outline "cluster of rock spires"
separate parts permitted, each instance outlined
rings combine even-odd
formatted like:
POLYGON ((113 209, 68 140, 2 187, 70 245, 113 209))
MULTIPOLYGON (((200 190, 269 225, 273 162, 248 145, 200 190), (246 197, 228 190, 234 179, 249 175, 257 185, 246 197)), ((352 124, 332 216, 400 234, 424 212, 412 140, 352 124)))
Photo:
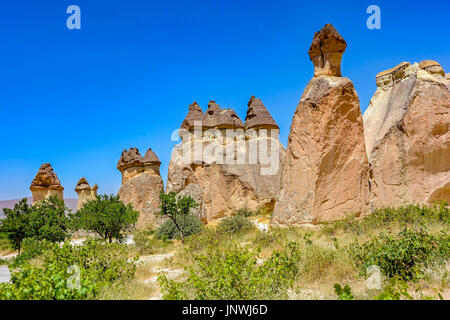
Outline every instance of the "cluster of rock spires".
MULTIPOLYGON (((375 208, 411 203, 432 204, 440 200, 450 201, 450 77, 438 62, 427 60, 413 64, 405 62, 376 76, 377 89, 364 115, 361 115, 359 99, 351 80, 341 76, 341 60, 348 44, 332 25, 328 24, 315 34, 309 52, 314 68, 314 77, 307 86, 295 111, 286 151, 278 139, 278 126, 260 99, 251 96, 244 124, 233 110, 223 108, 211 100, 205 113, 195 101, 188 108, 188 113, 180 128, 181 143, 175 146, 170 160, 166 191, 191 196, 199 203, 196 214, 206 223, 228 215, 240 208, 273 211, 271 225, 276 226, 289 226, 337 220, 352 212, 357 216, 368 214, 375 208), (217 144, 217 135, 223 135, 232 128, 243 141, 238 150, 225 150, 223 156, 237 159, 241 152, 246 155, 243 162, 227 163, 198 159, 190 154, 186 162, 186 148, 198 145, 206 149, 217 144), (263 173, 267 163, 251 162, 248 155, 251 146, 262 140, 277 153, 276 170, 269 175, 263 173)), ((143 158, 136 147, 123 151, 116 168, 122 172, 122 185, 117 195, 126 203, 131 203, 140 213, 138 227, 159 223, 154 214, 159 210, 159 195, 164 189, 159 170, 161 162, 150 148, 143 158)), ((30 188, 35 202, 54 194, 62 198, 63 187, 49 164, 43 164, 30 188)), ((97 186, 91 187, 83 177, 75 189, 79 195, 79 206, 96 196, 97 186)), ((230 142, 227 136, 220 144, 226 147, 230 142)))
POLYGON ((160 161, 154 151, 149 148, 143 158, 137 148, 132 148, 123 151, 116 168, 122 172, 122 185, 119 190, 118 195, 123 202, 127 204, 131 203, 134 209, 140 212, 139 219, 137 225, 138 228, 143 228, 150 224, 157 224, 157 220, 154 214, 158 210, 160 193, 164 190, 163 183, 160 173, 160 161))
MULTIPOLYGON (((192 196, 199 205, 196 213, 206 223, 228 215, 240 208, 246 207, 252 210, 273 210, 280 185, 281 168, 285 150, 278 138, 278 126, 260 99, 251 96, 248 106, 247 116, 244 124, 234 111, 230 109, 223 109, 212 100, 204 114, 196 102, 189 106, 189 112, 181 126, 185 131, 181 134, 182 138, 182 143, 174 147, 169 166, 166 192, 176 192, 182 196, 192 196), (247 156, 240 164, 216 161, 211 163, 206 163, 203 159, 186 161, 183 152, 184 148, 188 143, 194 149, 197 142, 204 150, 215 143, 215 135, 203 134, 203 130, 220 130, 220 134, 225 138, 225 146, 231 142, 226 135, 226 129, 233 129, 235 134, 241 134, 242 139, 241 152, 247 156), (263 175, 264 164, 252 162, 248 157, 250 145, 259 142, 258 139, 265 139, 269 149, 278 150, 276 169, 272 175, 263 175), (270 135, 262 136, 258 133, 261 129, 270 130, 270 135), (200 136, 194 132, 195 121, 200 127, 200 136)), ((223 159, 229 157, 235 160, 237 149, 224 149, 223 159)))
MULTIPOLYGON (((51 196, 55 196, 59 199, 64 200, 63 193, 64 189, 59 180, 50 163, 43 163, 41 166, 31 184, 30 189, 32 191, 33 205, 42 200, 50 198, 51 196)), ((75 188, 78 196, 77 210, 81 209, 85 202, 96 199, 98 186, 96 184, 91 188, 86 178, 82 177, 78 182, 75 188)))

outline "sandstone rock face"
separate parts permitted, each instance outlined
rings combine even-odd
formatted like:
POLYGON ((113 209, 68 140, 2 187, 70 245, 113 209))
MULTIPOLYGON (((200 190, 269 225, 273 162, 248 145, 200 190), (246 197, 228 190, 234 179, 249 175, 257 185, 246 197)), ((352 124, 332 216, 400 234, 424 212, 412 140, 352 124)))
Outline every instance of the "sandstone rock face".
POLYGON ((229 215, 238 209, 245 208, 252 210, 273 210, 280 184, 280 177, 285 151, 278 138, 279 132, 278 127, 268 111, 259 99, 252 97, 250 101, 245 125, 239 118, 233 110, 220 108, 215 102, 211 101, 208 108, 203 116, 195 109, 195 119, 198 123, 195 131, 193 125, 188 125, 194 117, 191 104, 187 118, 183 123, 181 134, 182 142, 174 147, 169 167, 168 178, 166 192, 174 191, 183 196, 192 196, 200 206, 195 213, 206 223, 229 215))
POLYGON ((42 164, 31 184, 30 189, 32 192, 33 200, 33 204, 41 200, 46 199, 52 196, 56 195, 59 199, 63 200, 63 192, 64 188, 62 187, 60 182, 50 163, 42 164))
POLYGON ((430 204, 443 199, 450 201, 450 135, 449 131, 450 121, 450 93, 447 79, 443 78, 444 73, 442 67, 436 62, 427 60, 413 65, 404 62, 400 68, 396 67, 383 73, 384 81, 377 80, 378 87, 364 115, 364 123, 366 147, 371 168, 371 204, 373 208, 401 205, 405 203, 413 203, 430 204))
POLYGON ((131 203, 136 211, 140 212, 139 218, 137 224, 137 228, 142 229, 151 225, 157 225, 162 221, 154 215, 159 211, 159 195, 164 189, 163 182, 161 178, 159 169, 161 163, 155 153, 150 148, 143 158, 136 147, 128 150, 124 150, 118 163, 117 168, 122 172, 122 185, 118 193, 121 200, 126 204, 131 203))
POLYGON ((78 182, 75 188, 75 192, 76 191, 78 195, 78 199, 77 206, 76 210, 80 210, 87 201, 96 200, 98 187, 96 183, 92 188, 91 188, 86 178, 82 177, 78 182))
MULTIPOLYGON (((368 211, 369 180, 369 167, 364 144, 363 125, 358 96, 351 81, 346 78, 324 75, 319 72, 319 76, 315 76, 307 86, 296 110, 291 127, 282 179, 281 189, 271 222, 272 226, 285 226, 324 222, 342 219, 346 213, 363 214, 368 211)), ((313 45, 323 32, 336 40, 328 39, 323 43, 343 43, 341 37, 332 32, 330 27, 326 26, 322 31, 315 35, 313 45)), ((329 70, 340 70, 340 66, 336 65, 329 70)), ((338 73, 333 71, 333 76, 338 73)))

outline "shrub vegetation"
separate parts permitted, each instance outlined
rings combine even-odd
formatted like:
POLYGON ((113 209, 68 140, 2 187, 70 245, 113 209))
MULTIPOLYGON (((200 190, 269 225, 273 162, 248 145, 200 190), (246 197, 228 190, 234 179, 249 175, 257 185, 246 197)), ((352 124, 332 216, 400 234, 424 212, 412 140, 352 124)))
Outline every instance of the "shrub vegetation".
POLYGON ((98 241, 90 240, 81 246, 74 246, 67 242, 61 245, 44 241, 44 246, 41 266, 37 266, 25 261, 20 264, 19 268, 11 268, 11 283, 0 284, 0 300, 66 300, 95 299, 101 290, 120 281, 126 282, 134 277, 136 267, 134 261, 129 261, 126 246, 115 243, 107 244, 98 241))

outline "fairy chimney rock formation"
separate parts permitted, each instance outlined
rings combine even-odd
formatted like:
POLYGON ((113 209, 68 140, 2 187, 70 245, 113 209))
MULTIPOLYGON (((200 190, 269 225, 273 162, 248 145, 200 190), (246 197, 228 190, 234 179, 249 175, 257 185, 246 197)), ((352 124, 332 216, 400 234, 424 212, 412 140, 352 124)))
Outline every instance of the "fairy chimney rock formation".
POLYGON ((140 213, 136 228, 144 228, 150 225, 158 225, 161 221, 154 215, 159 209, 159 196, 164 189, 163 182, 160 173, 160 161, 153 150, 149 149, 143 158, 136 147, 128 150, 124 150, 118 162, 117 167, 122 173, 122 185, 118 193, 119 198, 126 204, 132 203, 134 209, 140 213))
POLYGON ((160 175, 160 168, 161 162, 154 151, 150 148, 149 148, 143 158, 144 171, 149 171, 151 170, 159 175, 160 175))
POLYGON ((248 102, 248 106, 247 115, 245 121, 245 125, 247 129, 258 129, 262 128, 267 129, 280 129, 260 99, 252 96, 248 102))
POLYGON ((96 200, 98 187, 96 183, 92 188, 91 188, 86 178, 82 177, 78 182, 75 188, 75 192, 76 191, 78 195, 78 199, 77 206, 76 210, 80 210, 87 201, 96 200))
POLYGON ((241 208, 247 208, 251 210, 261 210, 272 211, 280 185, 280 177, 285 149, 278 140, 279 133, 278 126, 260 100, 252 96, 248 105, 247 119, 245 125, 233 110, 221 108, 215 101, 210 101, 204 114, 197 104, 190 105, 188 114, 181 127, 186 130, 180 144, 174 146, 169 167, 166 192, 174 191, 183 196, 191 196, 200 205, 194 213, 206 223, 230 215, 235 211, 241 208), (198 121, 203 125, 194 131, 193 121, 198 121), (264 133, 260 134, 260 129, 266 129, 264 133))
POLYGON ((142 171, 143 163, 143 158, 140 154, 137 148, 131 148, 128 150, 123 150, 122 154, 117 165, 117 169, 122 172, 122 184, 126 182, 126 181, 142 171))
POLYGON ((341 62, 343 54, 345 51, 347 46, 346 42, 343 38, 331 24, 326 24, 320 31, 315 33, 309 52, 310 58, 314 65, 315 70, 314 75, 316 77, 323 75, 341 77, 341 62))
POLYGON ((219 129, 228 129, 245 128, 241 120, 233 110, 229 109, 223 109, 214 101, 209 101, 208 108, 205 113, 203 119, 203 127, 206 129, 212 129, 210 128, 219 129))
POLYGON ((340 61, 346 46, 345 41, 331 25, 326 25, 321 31, 315 34, 310 51, 311 58, 315 66, 315 76, 307 86, 295 112, 289 136, 285 162, 282 176, 281 189, 271 222, 272 226, 285 226, 307 224, 342 219, 346 213, 357 215, 364 214, 368 212, 369 178, 369 166, 365 150, 362 118, 359 103, 359 99, 352 82, 347 78, 340 77, 340 61))
POLYGON ((31 184, 30 189, 32 193, 33 199, 33 204, 41 200, 46 199, 52 196, 56 196, 63 201, 63 192, 64 188, 62 187, 60 182, 50 163, 43 163, 39 169, 37 174, 33 180, 31 184))
POLYGON ((204 115, 202 110, 197 103, 198 102, 193 102, 188 108, 188 113, 182 124, 180 129, 183 129, 188 131, 194 129, 194 126, 196 122, 200 122, 204 119, 203 118, 204 115))
POLYGON ((416 64, 404 63, 377 76, 377 89, 364 115, 364 124, 366 147, 371 169, 371 204, 373 208, 401 205, 405 203, 412 203, 431 204, 443 200, 450 201, 450 135, 449 131, 450 123, 450 88, 449 81, 444 78, 445 73, 441 65, 437 62, 430 60, 426 60, 416 64))

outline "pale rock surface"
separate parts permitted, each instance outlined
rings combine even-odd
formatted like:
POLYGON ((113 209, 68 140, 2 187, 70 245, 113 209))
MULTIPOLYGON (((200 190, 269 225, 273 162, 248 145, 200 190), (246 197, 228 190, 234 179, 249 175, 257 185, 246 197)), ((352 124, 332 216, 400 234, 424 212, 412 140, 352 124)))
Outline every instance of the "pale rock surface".
POLYGON ((90 187, 89 183, 85 177, 82 177, 78 182, 75 188, 75 192, 76 191, 78 195, 78 199, 77 206, 76 210, 80 210, 86 202, 97 199, 97 193, 98 187, 96 183, 93 187, 90 187))
POLYGON ((155 153, 150 148, 143 158, 136 147, 128 150, 124 150, 118 163, 117 168, 122 172, 122 185, 118 193, 119 198, 126 204, 131 203, 134 209, 140 212, 139 218, 136 227, 142 229, 152 225, 159 225, 162 220, 154 215, 159 211, 159 206, 160 202, 159 198, 160 194, 164 189, 163 183, 159 169, 161 163, 155 153))
MULTIPOLYGON (((272 212, 280 186, 280 177, 285 150, 278 139, 278 127, 270 114, 259 99, 252 97, 249 104, 246 124, 242 122, 233 110, 220 108, 215 102, 211 100, 203 118, 197 108, 190 105, 187 119, 183 122, 182 129, 189 128, 182 136, 182 142, 174 147, 170 160, 166 192, 176 191, 180 196, 191 196, 199 205, 195 213, 205 223, 213 221, 229 215, 241 208, 247 208, 251 210, 267 210, 272 212), (202 150, 215 145, 220 146, 225 146, 223 150, 223 161, 217 161, 218 157, 214 157, 207 162, 200 151, 200 158, 192 157, 184 157, 184 148, 188 144, 194 149, 194 145, 200 146, 202 150), (253 162, 249 160, 249 149, 258 144, 261 139, 268 144, 268 155, 275 155, 272 162, 253 162), (240 142, 235 143, 235 148, 226 148, 233 141, 225 137, 227 128, 235 131, 239 136, 240 142), (192 129, 192 119, 201 120, 203 124, 203 131, 195 133, 192 129), (244 161, 226 162, 227 157, 234 160, 239 159, 244 161), (217 136, 223 136, 223 144, 217 141, 217 136), (261 129, 267 134, 260 136, 261 129)), ((256 148, 254 153, 258 158, 260 150, 256 148)))
POLYGON ((371 204, 373 208, 401 205, 405 203, 433 204, 437 201, 444 200, 450 201, 450 135, 449 131, 450 121, 450 99, 449 82, 443 77, 444 73, 442 68, 437 62, 428 60, 414 65, 406 63, 382 73, 377 76, 377 83, 378 87, 364 115, 364 124, 366 147, 371 168, 371 204), (380 81, 380 75, 386 79, 380 81))
MULTIPOLYGON (((350 79, 321 74, 313 78, 306 88, 295 113, 291 127, 282 179, 281 189, 271 222, 271 226, 285 226, 315 224, 322 222, 342 219, 346 213, 358 215, 367 213, 369 189, 369 166, 364 145, 363 126, 358 96, 350 79)), ((343 48, 343 38, 335 32, 328 32, 335 29, 328 26, 321 30, 334 39, 328 39, 325 43, 337 44, 332 48, 343 48)), ((340 66, 335 65, 330 70, 340 70, 340 66)), ((316 33, 313 44, 321 36, 316 33)))
POLYGON ((41 200, 46 199, 52 196, 55 196, 63 201, 63 188, 59 180, 50 163, 43 163, 39 169, 37 174, 33 180, 31 184, 30 189, 32 193, 33 199, 33 204, 41 200))

